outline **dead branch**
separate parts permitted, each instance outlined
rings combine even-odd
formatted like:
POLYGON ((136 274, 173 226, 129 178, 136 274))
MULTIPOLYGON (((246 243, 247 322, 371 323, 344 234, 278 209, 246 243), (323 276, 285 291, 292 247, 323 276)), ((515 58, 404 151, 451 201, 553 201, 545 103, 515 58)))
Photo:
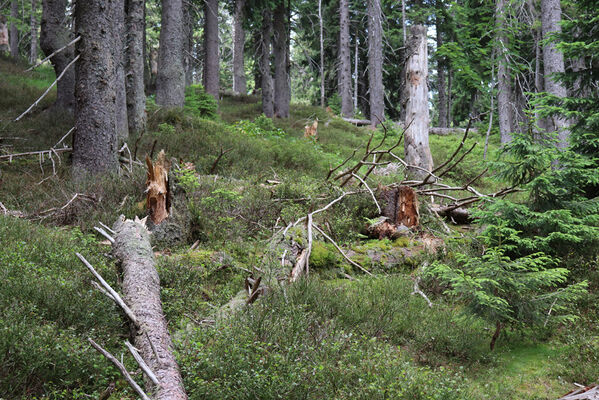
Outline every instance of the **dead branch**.
POLYGON ((210 175, 213 175, 215 172, 218 164, 222 157, 226 154, 233 150, 233 148, 230 148, 223 151, 223 149, 221 145, 219 154, 213 163, 209 172, 210 175))
POLYGON ((92 346, 106 358, 114 364, 120 371, 129 384, 138 394, 143 400, 150 400, 150 399, 141 388, 133 379, 123 364, 111 354, 103 348, 90 338, 88 340, 92 346))
POLYGON ((32 66, 24 71, 28 72, 38 67, 50 59, 57 54, 61 52, 67 48, 68 47, 74 44, 80 40, 82 36, 79 36, 64 46, 58 49, 48 56, 33 66, 32 66))
POLYGON ((468 122, 468 124, 461 141, 460 143, 452 155, 444 162, 440 165, 433 169, 433 173, 439 170, 444 167, 452 161, 459 152, 464 145, 466 141, 473 119, 473 117, 471 117, 468 122))
POLYGON ((419 287, 419 283, 422 277, 418 276, 413 279, 414 281, 413 292, 410 294, 418 294, 424 298, 428 304, 429 308, 432 308, 433 304, 430 300, 426 295, 419 287))
POLYGON ((13 121, 17 122, 23 117, 30 112, 33 108, 39 104, 39 103, 49 92, 57 83, 64 75, 65 73, 69 68, 71 66, 80 58, 80 55, 77 55, 65 68, 61 73, 56 79, 38 99, 24 112, 13 121))
POLYGON ((159 386, 160 384, 157 377, 143 359, 136 348, 128 341, 125 341, 125 344, 132 355, 142 370, 154 384, 154 385, 159 386))
POLYGON ((95 230, 103 236, 112 244, 114 244, 114 238, 110 235, 103 229, 99 227, 94 226, 94 230, 95 230))
POLYGON ((0 156, 0 160, 4 160, 8 159, 10 163, 15 158, 33 156, 42 156, 45 154, 51 155, 53 153, 60 153, 72 151, 72 148, 65 148, 57 149, 51 148, 53 149, 45 150, 28 152, 9 154, 0 156))
POLYGON ((120 296, 102 277, 84 257, 80 253, 76 253, 76 255, 80 260, 88 269, 100 283, 104 288, 112 297, 114 301, 125 313, 134 324, 139 329, 139 323, 136 317, 133 312, 125 303, 120 296))

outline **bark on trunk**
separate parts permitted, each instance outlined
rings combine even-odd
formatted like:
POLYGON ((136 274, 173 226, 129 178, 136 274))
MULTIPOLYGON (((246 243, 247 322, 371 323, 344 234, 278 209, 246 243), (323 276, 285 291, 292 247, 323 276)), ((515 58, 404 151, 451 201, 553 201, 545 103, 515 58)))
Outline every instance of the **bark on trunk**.
POLYGON ((186 87, 193 84, 193 73, 194 61, 192 56, 193 54, 193 43, 194 45, 193 36, 195 23, 196 19, 194 10, 191 4, 187 3, 184 3, 184 58, 185 80, 186 87))
POLYGON ((11 0, 11 7, 10 14, 11 18, 9 39, 10 45, 10 51, 11 57, 16 58, 19 56, 19 51, 18 44, 19 40, 18 29, 16 24, 16 20, 18 17, 18 4, 17 0, 11 0))
POLYGON ((493 351, 495 346, 496 340, 497 340, 499 336, 503 325, 499 322, 496 322, 496 328, 492 337, 490 344, 490 350, 493 351))
POLYGON ((115 233, 114 253, 120 262, 123 275, 122 287, 124 300, 136 317, 141 329, 135 331, 134 345, 146 363, 157 377, 160 385, 156 388, 150 380, 146 380, 146 390, 154 392, 154 398, 158 400, 180 400, 187 399, 178 365, 172 351, 172 341, 169 334, 167 322, 163 313, 160 295, 160 281, 155 265, 155 261, 147 229, 139 223, 129 220, 118 220, 114 226, 115 233))
POLYGON ((354 65, 354 84, 353 111, 357 113, 358 107, 358 81, 359 81, 358 77, 359 65, 359 49, 358 45, 359 43, 358 32, 356 29, 355 36, 355 42, 354 65))
POLYGON ((162 0, 162 10, 160 40, 156 80, 156 104, 168 107, 183 107, 184 103, 185 79, 185 73, 183 63, 183 0, 162 0))
POLYGON ((80 58, 75 64, 77 80, 76 90, 77 108, 73 146, 73 170, 76 180, 89 174, 93 175, 117 170, 116 98, 116 67, 113 54, 117 33, 114 22, 117 7, 123 6, 123 0, 106 2, 101 0, 78 1, 75 11, 75 21, 77 33, 82 38, 77 44, 77 51, 80 58))
POLYGON ((285 118, 289 117, 289 106, 290 96, 289 79, 287 71, 287 30, 285 25, 285 21, 287 16, 284 0, 281 0, 275 9, 273 21, 273 29, 274 33, 273 48, 275 68, 274 89, 274 116, 281 118, 285 118))
MULTIPOLYGON (((67 0, 43 0, 42 5, 43 9, 42 14, 40 40, 40 47, 46 56, 50 54, 69 43, 73 38, 71 32, 67 27, 66 14, 67 0)), ((74 113, 76 109, 75 90, 75 68, 70 68, 57 83, 57 95, 54 107, 67 111, 67 112, 74 113)), ((56 76, 59 76, 74 57, 74 46, 71 46, 52 57, 51 62, 53 66, 56 76)))
POLYGON ((10 50, 9 45, 9 38, 8 29, 5 16, 1 15, 0 16, 0 53, 4 53, 9 51, 10 50))
POLYGON ((127 140, 129 135, 127 109, 127 98, 125 76, 125 47, 126 43, 125 14, 125 0, 118 0, 115 9, 114 20, 116 36, 114 39, 113 55, 116 66, 115 82, 116 98, 116 128, 119 145, 123 143, 127 140))
POLYGON ((498 47, 498 66, 497 85, 498 91, 497 95, 498 113, 498 118, 501 140, 502 144, 508 143, 511 139, 511 132, 513 132, 513 116, 511 100, 512 96, 511 79, 508 66, 507 49, 506 20, 506 9, 507 5, 506 0, 496 0, 496 14, 495 12, 498 47))
POLYGON ((319 67, 320 71, 320 103, 321 107, 325 107, 325 88, 324 65, 324 32, 322 10, 322 0, 318 0, 318 5, 319 30, 320 56, 320 63, 319 67))
POLYGON ((126 20, 127 30, 126 63, 126 83, 128 127, 130 133, 138 134, 145 130, 146 118, 145 110, 146 102, 144 83, 144 16, 145 0, 127 0, 126 20))
POLYGON ((426 34, 426 27, 422 25, 411 26, 408 42, 408 51, 409 57, 406 64, 406 90, 407 94, 406 121, 409 125, 405 131, 404 142, 404 150, 407 163, 420 168, 410 168, 410 174, 416 177, 422 177, 426 175, 426 171, 432 171, 433 162, 429 146, 429 124, 428 89, 427 81, 428 77, 428 64, 426 34))
POLYGON ((266 117, 272 118, 274 114, 273 95, 273 84, 270 69, 270 52, 272 29, 271 11, 266 6, 262 13, 261 46, 260 72, 261 76, 262 102, 262 110, 266 117))
POLYGON ((206 92, 214 96, 218 101, 219 95, 219 44, 218 21, 218 0, 204 0, 204 15, 205 19, 204 40, 204 50, 205 48, 203 81, 206 92))
POLYGON ((236 94, 247 94, 247 86, 245 73, 244 60, 245 32, 243 26, 243 22, 245 15, 244 11, 246 0, 235 0, 235 7, 233 24, 233 92, 236 94))
MULTIPOLYGON (((438 127, 443 128, 447 128, 449 124, 448 114, 446 74, 447 62, 446 57, 437 55, 437 78, 438 100, 437 104, 438 114, 438 127)), ((443 45, 442 28, 442 21, 440 16, 437 16, 436 21, 436 32, 437 50, 443 45)))
MULTIPOLYGON (((545 91, 560 98, 566 97, 567 93, 565 85, 557 80, 555 75, 564 72, 564 63, 563 54, 557 49, 554 41, 550 37, 552 34, 561 33, 561 6, 559 0, 541 0, 541 19, 543 39, 545 43, 543 50, 544 72, 544 77, 545 91)), ((569 136, 568 121, 560 115, 556 115, 551 118, 550 131, 557 132, 558 138, 558 147, 563 149, 568 146, 569 136)))
POLYGON ((339 39, 339 56, 338 79, 338 88, 341 101, 341 115, 350 118, 353 114, 351 80, 351 67, 350 44, 350 32, 349 27, 350 23, 349 16, 349 0, 340 0, 339 5, 340 30, 339 39))
POLYGON ((384 121, 384 92, 382 68, 383 62, 382 31, 382 17, 380 0, 368 0, 368 58, 369 80, 370 102, 370 118, 372 126, 376 126, 380 121, 384 121))
POLYGON ((34 65, 38 57, 38 38, 37 19, 36 15, 37 11, 37 0, 31 0, 31 5, 30 28, 30 35, 31 37, 30 50, 29 62, 34 65))

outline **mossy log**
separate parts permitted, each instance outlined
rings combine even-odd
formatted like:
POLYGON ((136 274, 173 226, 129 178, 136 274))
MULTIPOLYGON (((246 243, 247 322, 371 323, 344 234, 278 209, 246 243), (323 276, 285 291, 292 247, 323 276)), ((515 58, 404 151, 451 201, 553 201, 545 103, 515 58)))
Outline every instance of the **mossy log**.
POLYGON ((155 265, 155 261, 147 228, 138 222, 121 218, 114 224, 115 240, 113 251, 121 265, 123 277, 122 287, 124 300, 135 316, 139 327, 132 327, 134 345, 143 359, 156 376, 160 384, 156 387, 150 380, 146 381, 146 390, 155 393, 153 398, 159 400, 172 400, 187 399, 178 365, 172 352, 172 343, 168 330, 167 322, 163 312, 160 296, 160 281, 155 265))

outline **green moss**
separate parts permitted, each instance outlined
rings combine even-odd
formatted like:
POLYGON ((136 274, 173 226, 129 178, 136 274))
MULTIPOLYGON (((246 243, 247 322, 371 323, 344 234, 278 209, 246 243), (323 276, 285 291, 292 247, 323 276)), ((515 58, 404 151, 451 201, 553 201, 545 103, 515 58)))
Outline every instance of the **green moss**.
POLYGON ((338 254, 336 250, 332 245, 318 241, 314 241, 312 247, 310 258, 310 264, 314 269, 323 268, 328 268, 333 267, 339 263, 339 259, 338 254))
POLYGON ((411 243, 411 239, 409 237, 403 236, 402 236, 393 241, 393 246, 396 247, 401 247, 403 248, 410 247, 411 243))

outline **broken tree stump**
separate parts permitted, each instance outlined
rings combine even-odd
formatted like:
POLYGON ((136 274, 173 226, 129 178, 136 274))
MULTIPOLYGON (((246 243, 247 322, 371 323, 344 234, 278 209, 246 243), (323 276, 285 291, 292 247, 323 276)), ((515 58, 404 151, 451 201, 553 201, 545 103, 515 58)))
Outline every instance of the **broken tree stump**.
POLYGON ((395 238, 412 228, 419 227, 419 206, 416 192, 410 187, 402 185, 397 187, 378 187, 378 200, 382 207, 382 217, 384 217, 368 228, 368 235, 379 238, 395 238))
POLYGON ((123 216, 114 224, 115 240, 113 250, 121 266, 123 277, 122 287, 124 300, 135 316, 140 328, 131 327, 134 334, 134 345, 143 359, 159 381, 159 385, 154 385, 151 380, 146 380, 146 391, 155 393, 153 398, 157 400, 182 400, 187 399, 178 365, 172 352, 172 343, 167 324, 162 308, 160 296, 160 281, 155 265, 155 261, 147 229, 139 221, 125 220, 123 216))
POLYGON ((177 180, 171 173, 171 162, 167 160, 163 149, 161 150, 155 163, 146 156, 147 173, 146 188, 146 205, 148 213, 147 227, 152 234, 151 238, 152 244, 161 247, 168 247, 187 242, 191 233, 191 218, 189 214, 185 191, 178 185, 177 180))

